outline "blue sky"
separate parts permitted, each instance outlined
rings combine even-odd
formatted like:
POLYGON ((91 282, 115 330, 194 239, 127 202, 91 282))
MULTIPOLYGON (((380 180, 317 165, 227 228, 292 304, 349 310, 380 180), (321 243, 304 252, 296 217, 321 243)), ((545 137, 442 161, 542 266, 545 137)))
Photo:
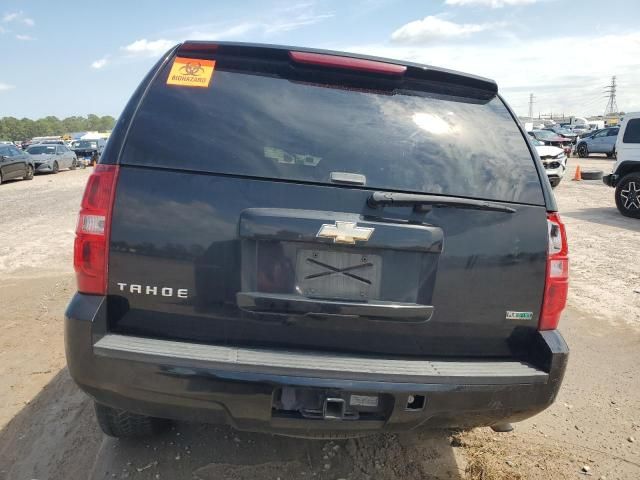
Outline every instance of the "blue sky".
POLYGON ((64 2, 17 0, 0 0, 0 116, 29 117, 83 115, 90 113, 118 115, 140 80, 161 54, 174 44, 186 39, 208 39, 273 43, 352 51, 403 59, 452 68, 493 78, 518 114, 527 114, 529 92, 536 94, 534 113, 600 114, 606 106, 603 89, 614 73, 619 79, 618 107, 627 111, 640 110, 640 0, 444 0, 416 1, 382 0, 203 1, 162 2, 146 0, 101 2, 68 0, 64 2))

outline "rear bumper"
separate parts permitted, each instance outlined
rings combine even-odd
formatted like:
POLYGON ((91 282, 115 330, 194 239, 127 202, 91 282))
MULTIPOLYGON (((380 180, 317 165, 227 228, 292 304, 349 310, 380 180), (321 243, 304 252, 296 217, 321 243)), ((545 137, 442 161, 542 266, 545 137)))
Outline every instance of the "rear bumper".
POLYGON ((108 334, 104 331, 106 316, 103 298, 76 294, 66 311, 65 332, 66 355, 70 373, 78 385, 99 403, 141 414, 179 420, 230 424, 238 429, 296 435, 320 435, 338 432, 401 431, 418 428, 486 426, 506 421, 520 421, 542 411, 554 401, 563 377, 569 350, 558 331, 541 332, 532 347, 537 366, 520 361, 438 360, 386 360, 302 352, 281 352, 192 344, 108 334), (340 419, 312 418, 282 404, 295 404, 291 396, 342 399, 354 415, 340 419), (422 408, 408 408, 412 398, 424 398, 422 408), (353 397, 370 399, 355 407, 353 397), (377 397, 375 408, 365 404, 377 397), (280 401, 285 390, 288 401, 280 401))

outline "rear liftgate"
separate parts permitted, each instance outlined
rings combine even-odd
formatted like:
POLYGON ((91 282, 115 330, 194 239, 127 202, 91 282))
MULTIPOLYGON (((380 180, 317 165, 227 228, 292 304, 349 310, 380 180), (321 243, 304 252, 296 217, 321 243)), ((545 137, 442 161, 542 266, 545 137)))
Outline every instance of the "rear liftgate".
MULTIPOLYGON (((240 236, 242 240, 242 290, 237 295, 237 303, 246 316, 256 319, 276 316, 292 324, 299 321, 340 321, 341 329, 366 328, 366 324, 428 322, 433 312, 431 300, 438 262, 443 244, 443 230, 431 225, 381 222, 349 213, 278 209, 247 209, 240 217, 240 236)), ((394 410, 395 396, 383 393, 300 387, 285 387, 274 390, 272 417, 320 420, 368 420, 384 422, 394 410)), ((426 401, 423 394, 407 395, 405 410, 421 411, 426 401)))

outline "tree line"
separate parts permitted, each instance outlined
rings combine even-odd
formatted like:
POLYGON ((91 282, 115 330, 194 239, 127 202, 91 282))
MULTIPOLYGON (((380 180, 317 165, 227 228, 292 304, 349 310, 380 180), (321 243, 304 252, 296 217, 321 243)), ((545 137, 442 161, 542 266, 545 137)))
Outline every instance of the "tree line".
POLYGON ((61 119, 55 116, 49 116, 36 120, 25 118, 20 119, 13 117, 4 117, 0 118, 0 140, 20 141, 40 136, 55 136, 67 134, 72 132, 89 131, 99 131, 112 130, 115 124, 115 119, 111 116, 98 116, 90 113, 87 117, 79 116, 73 116, 61 119))

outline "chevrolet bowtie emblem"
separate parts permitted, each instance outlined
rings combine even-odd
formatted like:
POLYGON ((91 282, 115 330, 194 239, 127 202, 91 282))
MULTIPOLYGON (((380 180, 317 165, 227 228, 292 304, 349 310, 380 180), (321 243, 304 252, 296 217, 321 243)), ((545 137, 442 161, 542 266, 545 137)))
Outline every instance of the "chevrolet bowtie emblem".
POLYGON ((320 238, 332 238, 334 243, 349 244, 354 244, 358 241, 367 242, 374 231, 374 228, 364 227, 358 227, 355 222, 336 221, 335 224, 323 224, 318 232, 316 236, 320 238))

